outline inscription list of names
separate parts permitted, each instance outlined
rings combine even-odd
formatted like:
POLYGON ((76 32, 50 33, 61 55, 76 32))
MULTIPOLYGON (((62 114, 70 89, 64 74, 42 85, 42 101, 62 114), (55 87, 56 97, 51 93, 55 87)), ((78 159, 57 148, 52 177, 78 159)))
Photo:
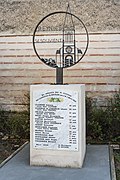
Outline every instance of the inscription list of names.
POLYGON ((35 148, 50 149, 65 150, 78 151, 78 93, 75 91, 68 91, 54 90, 56 91, 50 90, 46 92, 38 91, 34 91, 33 94, 33 123, 33 147, 35 148))

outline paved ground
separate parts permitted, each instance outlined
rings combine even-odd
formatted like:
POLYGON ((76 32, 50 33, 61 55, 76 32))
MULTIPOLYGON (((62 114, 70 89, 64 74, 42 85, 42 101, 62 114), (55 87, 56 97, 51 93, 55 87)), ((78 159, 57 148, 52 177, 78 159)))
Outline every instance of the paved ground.
POLYGON ((0 170, 0 180, 111 180, 110 174, 109 157, 109 150, 107 145, 88 145, 87 147, 87 151, 85 160, 84 165, 82 169, 59 168, 47 167, 30 167, 29 164, 29 145, 26 145, 21 151, 3 166, 0 170))

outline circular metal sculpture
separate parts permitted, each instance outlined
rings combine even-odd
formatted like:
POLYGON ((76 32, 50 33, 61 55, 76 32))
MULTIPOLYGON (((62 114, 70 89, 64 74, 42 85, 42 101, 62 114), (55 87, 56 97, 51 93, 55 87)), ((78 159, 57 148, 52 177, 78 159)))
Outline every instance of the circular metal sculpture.
POLYGON ((53 68, 56 68, 56 73, 57 71, 56 78, 56 83, 59 84, 63 84, 63 68, 67 68, 72 66, 78 63, 84 56, 88 48, 89 39, 88 32, 83 22, 76 16, 70 12, 66 12, 61 11, 57 12, 51 13, 44 17, 37 25, 34 31, 33 38, 33 44, 34 50, 39 59, 44 63, 53 68))

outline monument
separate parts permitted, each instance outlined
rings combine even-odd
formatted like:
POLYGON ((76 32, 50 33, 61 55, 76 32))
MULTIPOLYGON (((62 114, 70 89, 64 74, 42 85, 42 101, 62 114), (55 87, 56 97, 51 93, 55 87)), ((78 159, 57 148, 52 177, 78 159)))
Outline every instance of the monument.
POLYGON ((85 106, 85 84, 63 84, 63 69, 68 68, 72 66, 77 64, 84 56, 88 48, 88 44, 89 40, 87 30, 84 24, 78 17, 71 13, 69 5, 66 12, 61 11, 52 13, 43 18, 37 25, 34 32, 33 37, 33 46, 36 54, 41 61, 51 67, 56 69, 56 84, 39 84, 30 86, 30 164, 33 165, 47 166, 64 167, 81 168, 83 164, 84 159, 86 150, 86 137, 85 106))

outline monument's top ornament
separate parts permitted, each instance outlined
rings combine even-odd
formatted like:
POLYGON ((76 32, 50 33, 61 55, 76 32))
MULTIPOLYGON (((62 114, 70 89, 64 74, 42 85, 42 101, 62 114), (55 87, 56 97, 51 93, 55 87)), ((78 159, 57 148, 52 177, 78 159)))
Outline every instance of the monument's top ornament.
MULTIPOLYGON (((70 30, 74 31, 75 29, 75 27, 72 15, 70 16, 66 13, 63 26, 63 30, 69 30, 70 32, 70 30)), ((69 5, 68 3, 67 11, 65 11, 71 13, 71 10, 69 5)))
POLYGON ((78 63, 84 56, 88 48, 89 39, 88 34, 88 32, 84 24, 78 17, 71 13, 70 7, 68 3, 67 11, 65 13, 64 11, 54 12, 44 17, 37 25, 34 32, 33 37, 33 46, 36 54, 40 60, 49 66, 56 69, 57 74, 56 75, 56 83, 59 84, 63 84, 63 68, 67 68, 72 66, 78 63))

